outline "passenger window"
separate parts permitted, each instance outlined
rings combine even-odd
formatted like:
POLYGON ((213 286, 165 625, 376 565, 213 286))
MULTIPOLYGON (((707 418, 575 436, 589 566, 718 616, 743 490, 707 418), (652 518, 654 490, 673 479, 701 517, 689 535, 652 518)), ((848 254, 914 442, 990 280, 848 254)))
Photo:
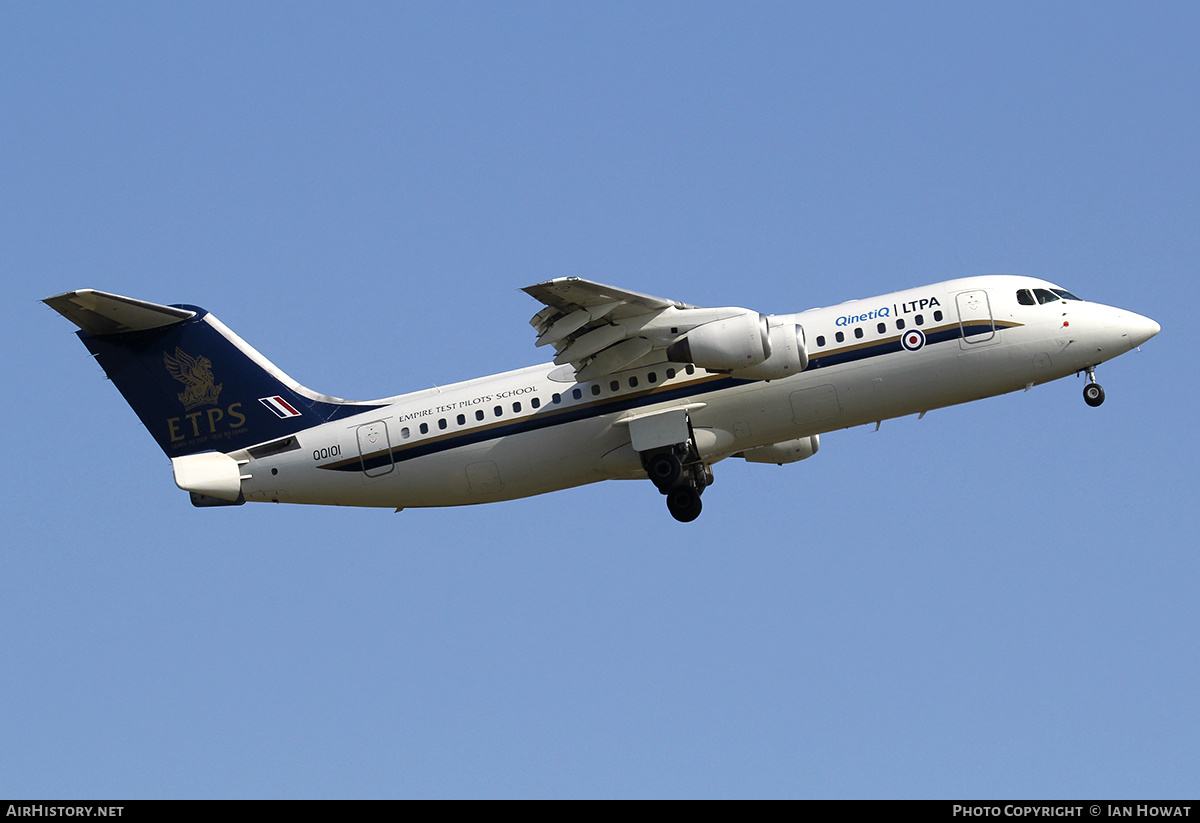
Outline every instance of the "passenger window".
POLYGON ((819 335, 816 339, 817 347, 824 347, 826 344, 826 340, 823 335, 819 335))
POLYGON ((610 382, 610 390, 615 393, 619 391, 620 387, 619 381, 614 380, 610 382))
POLYGON ((552 396, 552 404, 561 404, 561 395, 555 392, 552 396))
POLYGON ((429 427, 427 423, 421 423, 419 429, 421 434, 427 434, 429 431, 429 427))
POLYGON ((401 437, 404 439, 409 439, 411 435, 410 429, 407 427, 403 427, 401 430, 401 437))
POLYGON ((900 318, 896 320, 896 328, 899 330, 903 330, 906 324, 904 318, 900 318))
POLYGON ((457 424, 460 426, 465 425, 466 421, 465 415, 459 414, 457 417, 457 424))
POLYGON ((881 322, 877 324, 877 330, 880 335, 886 333, 886 324, 881 322))
POLYGON ((574 400, 580 400, 582 397, 582 393, 581 389, 577 388, 572 391, 574 400))
POLYGON ((844 341, 845 337, 843 332, 839 331, 835 333, 835 340, 840 343, 844 341))
POLYGON ((521 402, 515 402, 512 404, 513 412, 518 414, 521 410, 521 402))
POLYGON ((447 428, 447 421, 444 417, 438 420, 438 426, 441 431, 447 428))
POLYGON ((593 396, 599 396, 601 393, 601 388, 598 383, 596 384, 592 384, 591 388, 591 392, 593 396))
POLYGON ((918 314, 914 316, 914 321, 917 326, 922 326, 924 321, 922 314, 918 314))
POLYGON ((498 417, 502 416, 503 410, 501 406, 494 406, 494 416, 498 417))
POLYGON ((673 368, 668 368, 666 371, 667 379, 670 380, 675 378, 676 374, 676 370, 673 368))
POLYGON ((480 409, 475 412, 475 416, 477 421, 483 421, 485 417, 484 411, 480 409))
POLYGON ((943 313, 939 310, 935 310, 933 317, 934 317, 935 322, 940 322, 943 318, 943 313))
POLYGON ((540 399, 536 397, 531 399, 531 405, 534 410, 540 408, 540 399))
POLYGON ((647 378, 648 382, 652 384, 657 382, 657 373, 652 371, 648 373, 647 378))
POLYGON ((638 378, 635 376, 630 376, 628 379, 628 383, 630 388, 636 388, 638 385, 638 378))
POLYGON ((691 375, 695 373, 695 365, 689 364, 686 368, 686 374, 691 375))
POLYGON ((1035 300, 1030 290, 1026 289, 1017 290, 1017 297, 1019 305, 1035 305, 1035 300))
POLYGON ((863 336, 863 331, 861 327, 859 327, 854 329, 855 338, 860 340, 863 336))

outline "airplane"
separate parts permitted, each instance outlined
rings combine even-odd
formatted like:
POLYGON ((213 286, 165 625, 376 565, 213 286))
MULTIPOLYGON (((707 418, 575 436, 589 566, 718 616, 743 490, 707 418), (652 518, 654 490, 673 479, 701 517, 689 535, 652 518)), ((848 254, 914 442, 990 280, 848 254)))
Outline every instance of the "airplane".
POLYGON ((523 289, 543 306, 531 319, 539 347, 551 347, 554 362, 371 401, 347 401, 310 390, 289 377, 205 309, 187 304, 163 305, 87 289, 58 294, 43 301, 79 327, 78 335, 172 462, 175 481, 197 507, 240 505, 249 501, 395 508, 452 506, 512 500, 610 479, 650 479, 680 523, 696 520, 716 462, 729 458, 780 465, 807 459, 819 451, 821 434, 1008 393, 1076 374, 1087 374, 1084 401, 1098 407, 1106 397, 1095 377, 1095 366, 1139 346, 1161 331, 1155 320, 1085 299, 1042 279, 1010 275, 990 275, 944 282, 793 314, 767 315, 740 307, 705 308, 572 277, 553 279, 523 289))

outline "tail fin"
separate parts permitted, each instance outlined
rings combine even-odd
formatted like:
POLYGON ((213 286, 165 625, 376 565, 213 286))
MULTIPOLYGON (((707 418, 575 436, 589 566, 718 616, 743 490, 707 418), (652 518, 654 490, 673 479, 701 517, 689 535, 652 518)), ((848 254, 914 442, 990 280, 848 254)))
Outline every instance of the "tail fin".
POLYGON ((187 305, 165 306, 92 290, 78 290, 50 297, 43 301, 79 327, 78 335, 169 458, 213 450, 228 452, 289 435, 321 423, 375 408, 374 404, 358 404, 314 393, 286 375, 204 309, 187 305))

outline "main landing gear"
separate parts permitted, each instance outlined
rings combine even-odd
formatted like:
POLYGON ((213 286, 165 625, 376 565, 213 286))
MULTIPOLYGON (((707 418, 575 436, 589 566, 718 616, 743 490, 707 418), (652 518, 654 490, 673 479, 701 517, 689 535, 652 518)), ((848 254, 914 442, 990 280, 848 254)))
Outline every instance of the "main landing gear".
POLYGON ((673 517, 679 522, 691 522, 699 516, 702 510, 701 495, 704 489, 713 482, 713 475, 710 467, 702 461, 688 443, 655 450, 642 455, 642 463, 650 479, 666 498, 668 509, 673 517))
POLYGON ((1103 388, 1096 382, 1095 375, 1095 367, 1091 366, 1086 369, 1088 378, 1088 382, 1085 386, 1083 392, 1084 400, 1089 406, 1096 407, 1100 406, 1105 400, 1105 394, 1103 388))

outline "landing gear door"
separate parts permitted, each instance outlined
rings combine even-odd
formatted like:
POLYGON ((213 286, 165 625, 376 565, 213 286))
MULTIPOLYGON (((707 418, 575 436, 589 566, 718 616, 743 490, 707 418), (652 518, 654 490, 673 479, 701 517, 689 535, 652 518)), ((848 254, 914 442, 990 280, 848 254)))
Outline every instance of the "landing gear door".
POLYGON ((960 328, 962 337, 961 344, 963 348, 995 340, 995 327, 986 290, 975 290, 960 293, 956 297, 956 304, 959 316, 960 328))
POLYGON ((357 440, 365 476, 370 477, 379 476, 390 473, 394 466, 386 421, 381 420, 359 426, 357 430, 357 440))
POLYGON ((687 410, 681 408, 668 410, 660 413, 631 420, 629 426, 632 444, 635 451, 644 452, 657 448, 690 442, 690 434, 687 410))

